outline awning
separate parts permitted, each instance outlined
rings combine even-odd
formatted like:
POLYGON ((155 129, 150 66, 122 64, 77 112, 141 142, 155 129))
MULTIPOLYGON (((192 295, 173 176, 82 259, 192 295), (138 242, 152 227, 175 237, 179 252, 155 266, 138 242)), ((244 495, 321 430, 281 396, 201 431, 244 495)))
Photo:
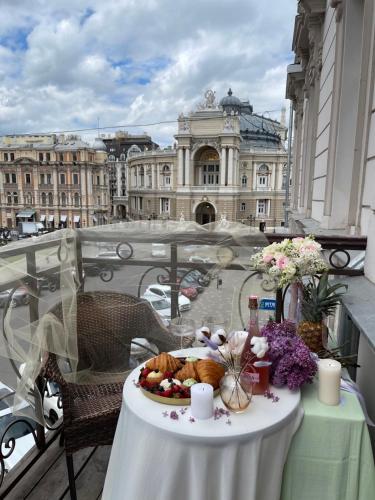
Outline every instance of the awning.
POLYGON ((74 217, 74 223, 76 223, 80 222, 80 216, 76 215, 74 217))
POLYGON ((97 219, 94 215, 93 217, 93 221, 96 222, 97 222, 97 219))
POLYGON ((67 218, 67 216, 65 215, 61 215, 60 218, 61 223, 62 222, 66 222, 67 218))
POLYGON ((26 218, 32 217, 35 213, 35 210, 26 210, 19 212, 17 215, 17 217, 26 218))
POLYGON ((46 215, 40 215, 40 222, 44 222, 46 219, 46 215))
POLYGON ((48 220, 49 222, 53 222, 54 220, 54 216, 53 215, 49 215, 48 220))

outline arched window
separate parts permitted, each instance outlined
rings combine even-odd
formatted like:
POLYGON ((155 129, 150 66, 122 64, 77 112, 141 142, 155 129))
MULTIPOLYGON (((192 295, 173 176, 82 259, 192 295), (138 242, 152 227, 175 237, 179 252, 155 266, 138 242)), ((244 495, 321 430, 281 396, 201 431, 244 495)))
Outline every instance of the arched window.
POLYGON ((109 155, 108 160, 111 161, 115 161, 115 156, 113 155, 109 155))
POLYGON ((168 175, 170 174, 170 169, 169 165, 164 165, 162 171, 163 174, 168 175))
POLYGON ((33 196, 31 192, 28 192, 26 196, 26 204, 28 205, 32 205, 33 203, 33 196))
POLYGON ((17 192, 13 192, 13 202, 14 204, 18 204, 18 194, 17 192))
POLYGON ((9 192, 7 194, 7 204, 10 205, 12 204, 12 194, 13 193, 9 192))
POLYGON ((49 206, 53 206, 53 193, 49 192, 51 193, 48 193, 48 204, 49 206))
POLYGON ((47 197, 46 193, 43 192, 41 195, 41 202, 42 206, 46 206, 47 201, 47 197))
POLYGON ((269 168, 266 164, 263 164, 258 167, 257 184, 259 188, 264 188, 268 187, 269 183, 269 177, 270 173, 269 168))
POLYGON ((62 192, 60 196, 61 196, 61 204, 62 206, 66 206, 67 202, 67 197, 65 192, 62 192))
POLYGON ((241 179, 241 184, 243 188, 246 188, 247 186, 247 176, 245 175, 243 175, 241 179))
POLYGON ((120 161, 125 161, 126 160, 126 156, 123 152, 121 155, 120 153, 120 161))
POLYGON ((75 193, 74 196, 74 205, 75 207, 79 207, 80 205, 80 197, 79 193, 75 193))

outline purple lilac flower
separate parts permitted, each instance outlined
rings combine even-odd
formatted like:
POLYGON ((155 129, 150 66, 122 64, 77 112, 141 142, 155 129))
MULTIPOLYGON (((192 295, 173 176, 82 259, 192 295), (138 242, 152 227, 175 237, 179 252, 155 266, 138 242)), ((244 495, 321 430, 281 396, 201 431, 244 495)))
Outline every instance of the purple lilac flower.
POLYGON ((176 411, 172 411, 170 414, 170 418, 174 420, 178 420, 179 418, 179 417, 176 411))
POLYGON ((168 413, 169 412, 166 411, 162 412, 162 415, 165 417, 169 416, 168 415, 168 413))
POLYGON ((192 415, 189 419, 190 422, 193 423, 195 422, 194 416, 193 418, 192 415))
POLYGON ((303 341, 296 333, 296 328, 294 323, 287 321, 278 324, 270 321, 262 330, 262 335, 267 337, 269 345, 268 355, 272 362, 271 369, 271 382, 276 386, 282 386, 287 385, 289 389, 293 390, 298 388, 305 383, 311 383, 317 370, 317 366, 316 362, 312 357, 310 351, 303 341))

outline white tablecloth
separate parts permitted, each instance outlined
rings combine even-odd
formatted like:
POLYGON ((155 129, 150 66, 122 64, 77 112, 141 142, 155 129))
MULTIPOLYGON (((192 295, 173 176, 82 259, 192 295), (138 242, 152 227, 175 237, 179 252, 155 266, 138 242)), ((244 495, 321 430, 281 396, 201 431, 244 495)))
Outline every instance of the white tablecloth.
MULTIPOLYGON (((282 389, 271 389, 281 399, 276 403, 262 396, 254 396, 248 410, 242 414, 232 414, 228 417, 190 422, 190 408, 183 415, 179 411, 182 407, 163 405, 147 399, 135 385, 139 372, 138 367, 129 376, 124 386, 123 401, 108 468, 102 499, 107 500, 279 500, 283 468, 291 440, 302 419, 303 413, 300 404, 300 393, 282 389), (176 410, 180 419, 174 420, 169 417, 169 412, 176 410), (168 412, 168 416, 163 415, 164 410, 168 412)), ((201 357, 205 355, 205 348, 196 348, 183 351, 201 357)), ((219 395, 215 400, 215 406, 224 408, 219 395)))

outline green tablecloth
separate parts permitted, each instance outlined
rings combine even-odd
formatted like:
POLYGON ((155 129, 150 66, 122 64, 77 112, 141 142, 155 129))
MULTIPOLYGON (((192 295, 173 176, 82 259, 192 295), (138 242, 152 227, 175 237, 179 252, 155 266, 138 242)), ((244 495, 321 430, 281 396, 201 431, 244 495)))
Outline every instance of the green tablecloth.
POLYGON ((292 441, 284 471, 281 500, 375 500, 375 471, 370 439, 363 413, 356 396, 346 392, 341 392, 342 400, 340 405, 334 407, 321 404, 317 397, 317 383, 303 388, 302 393, 302 402, 305 414, 300 427, 292 441))

